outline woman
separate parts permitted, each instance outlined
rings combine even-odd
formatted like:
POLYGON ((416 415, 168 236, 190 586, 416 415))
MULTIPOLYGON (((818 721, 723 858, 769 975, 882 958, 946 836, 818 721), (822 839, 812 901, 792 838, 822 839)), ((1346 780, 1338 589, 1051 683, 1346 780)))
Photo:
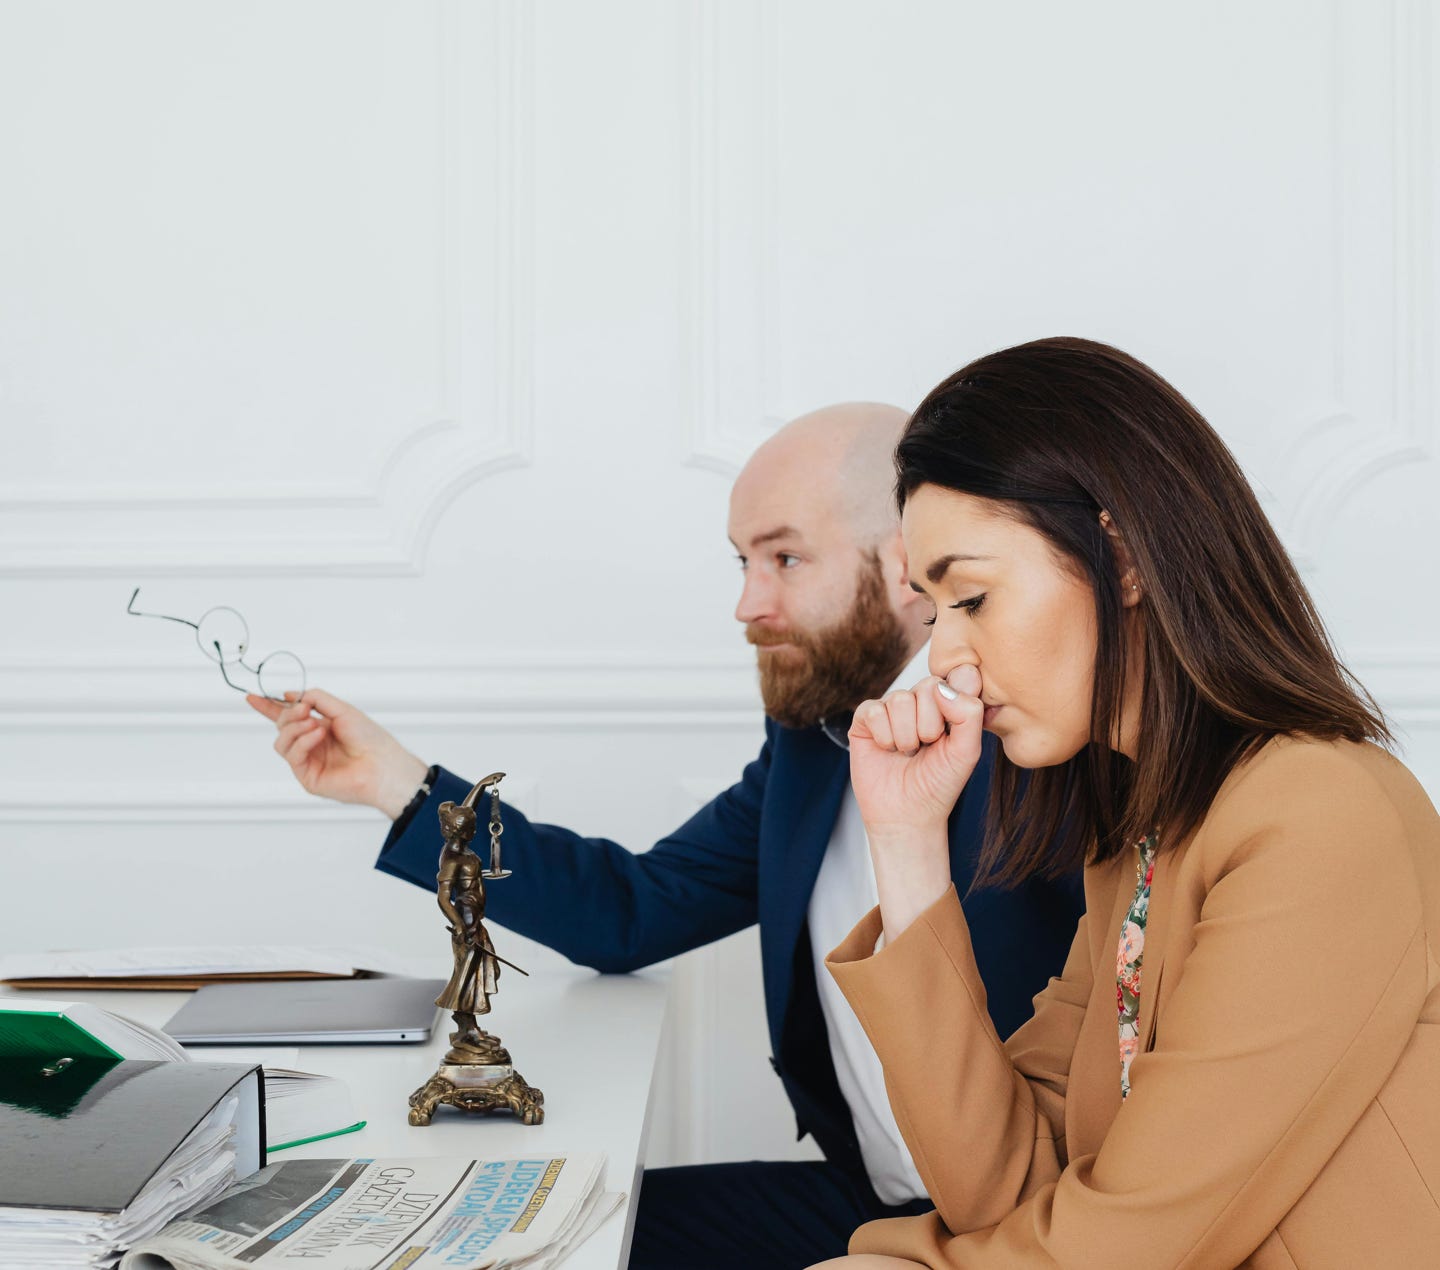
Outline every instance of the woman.
POLYGON ((1054 338, 987 355, 937 387, 917 410, 895 456, 911 582, 935 603, 929 680, 858 709, 850 732, 852 779, 871 843, 881 902, 828 961, 883 1061, 893 1107, 937 1212, 861 1226, 837 1267, 1283 1267, 1289 1269, 1440 1266, 1440 962, 1429 948, 1440 932, 1440 820, 1414 777, 1379 745, 1389 738, 1377 708, 1340 665, 1304 588, 1228 450, 1188 402, 1144 365, 1104 344, 1054 338), (1004 1043, 989 1023, 961 909, 946 872, 944 822, 978 757, 982 727, 1002 743, 982 871, 1000 885, 1085 864, 1087 906, 1062 975, 1036 998, 1034 1018, 1004 1043))

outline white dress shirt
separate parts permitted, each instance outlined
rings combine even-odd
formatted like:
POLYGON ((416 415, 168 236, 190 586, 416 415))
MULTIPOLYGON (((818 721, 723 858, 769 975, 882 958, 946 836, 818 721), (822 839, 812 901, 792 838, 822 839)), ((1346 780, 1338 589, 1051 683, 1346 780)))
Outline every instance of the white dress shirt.
MULTIPOLYGON (((854 791, 848 782, 808 907, 808 920, 815 974, 834 1067, 840 1088, 849 1106, 867 1173, 878 1198, 893 1206, 927 1194, 890 1109, 881 1064, 848 1002, 824 966, 824 958, 878 902, 878 891, 863 823, 854 791)), ((893 683, 892 689, 912 686, 927 675, 928 646, 924 645, 893 683)))

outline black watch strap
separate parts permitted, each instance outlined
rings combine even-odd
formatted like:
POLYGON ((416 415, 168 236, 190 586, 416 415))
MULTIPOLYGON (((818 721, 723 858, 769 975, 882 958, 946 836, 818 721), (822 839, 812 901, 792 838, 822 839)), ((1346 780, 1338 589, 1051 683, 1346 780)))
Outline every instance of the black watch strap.
POLYGON ((410 800, 395 821, 392 830, 392 836, 403 833, 413 817, 428 798, 438 778, 439 764, 432 764, 427 770, 423 780, 410 800))

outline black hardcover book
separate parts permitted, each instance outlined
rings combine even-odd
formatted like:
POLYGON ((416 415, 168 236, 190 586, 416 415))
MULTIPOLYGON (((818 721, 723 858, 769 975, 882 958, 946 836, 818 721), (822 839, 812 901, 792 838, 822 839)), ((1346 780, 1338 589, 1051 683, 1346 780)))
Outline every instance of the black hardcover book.
POLYGON ((56 1060, 11 1057, 0 1060, 0 1208, 35 1208, 116 1214, 126 1207, 206 1116, 232 1092, 241 1100, 235 1116, 236 1178, 244 1178, 264 1164, 264 1098, 262 1069, 238 1064, 153 1061, 90 1057, 56 1060))

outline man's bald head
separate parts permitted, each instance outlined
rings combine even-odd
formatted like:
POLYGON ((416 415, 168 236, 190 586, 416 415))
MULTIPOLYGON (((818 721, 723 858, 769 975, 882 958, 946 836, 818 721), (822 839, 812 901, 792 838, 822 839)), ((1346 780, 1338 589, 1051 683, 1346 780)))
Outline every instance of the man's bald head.
POLYGON ((733 496, 765 498, 769 490, 782 502, 805 489, 840 522, 858 547, 868 552, 899 529, 893 493, 894 479, 893 453, 909 416, 898 407, 879 403, 843 403, 822 408, 788 422, 754 452, 737 479, 733 496))

